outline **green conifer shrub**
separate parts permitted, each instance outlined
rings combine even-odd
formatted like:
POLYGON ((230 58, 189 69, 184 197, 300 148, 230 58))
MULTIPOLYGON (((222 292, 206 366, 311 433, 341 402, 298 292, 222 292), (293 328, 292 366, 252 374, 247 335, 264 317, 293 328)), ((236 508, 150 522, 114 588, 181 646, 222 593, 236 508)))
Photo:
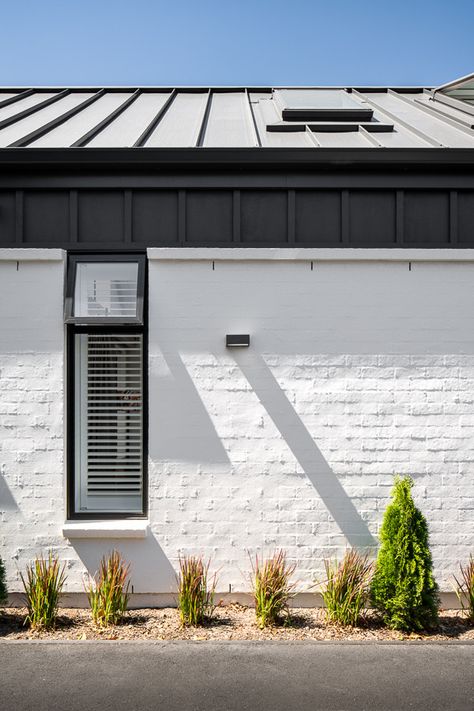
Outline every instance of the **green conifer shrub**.
POLYGON ((432 562, 428 539, 428 528, 426 520, 421 512, 415 505, 411 492, 413 481, 411 477, 397 478, 392 491, 392 501, 386 509, 380 533, 381 546, 377 557, 375 573, 371 584, 371 597, 374 607, 382 613, 385 624, 390 628, 405 631, 421 630, 433 625, 437 621, 439 600, 437 587, 432 570, 432 562))
POLYGON ((0 605, 6 604, 8 595, 7 591, 6 582, 5 577, 6 579, 6 573, 5 569, 4 564, 0 557, 0 605))

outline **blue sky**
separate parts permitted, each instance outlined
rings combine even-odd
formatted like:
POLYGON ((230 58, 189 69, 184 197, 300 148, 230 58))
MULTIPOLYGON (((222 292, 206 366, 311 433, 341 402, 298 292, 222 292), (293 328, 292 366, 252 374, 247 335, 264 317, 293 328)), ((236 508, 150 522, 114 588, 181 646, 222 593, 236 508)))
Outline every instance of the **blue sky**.
POLYGON ((326 85, 411 84, 436 85, 474 71, 474 0, 402 0, 398 2, 343 0, 241 0, 237 2, 202 0, 193 2, 150 0, 85 0, 81 2, 44 0, 7 2, 1 2, 0 85, 52 84, 169 85, 260 85, 305 84, 326 85))

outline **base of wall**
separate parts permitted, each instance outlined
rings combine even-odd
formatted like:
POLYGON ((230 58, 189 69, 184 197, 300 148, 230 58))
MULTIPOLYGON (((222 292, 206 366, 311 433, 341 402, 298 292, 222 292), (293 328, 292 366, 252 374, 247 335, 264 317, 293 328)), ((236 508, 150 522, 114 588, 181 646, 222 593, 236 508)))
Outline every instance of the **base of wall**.
MULTIPOLYGON (((129 608, 134 609, 176 607, 176 595, 172 593, 135 593, 130 596, 129 608)), ((216 602, 220 602, 224 605, 235 603, 253 607, 253 599, 251 593, 216 593, 216 602)), ((298 593, 292 601, 291 607, 304 608, 323 607, 321 595, 317 593, 298 593)), ((89 608, 86 593, 66 593, 61 596, 60 606, 67 608, 89 608)), ((446 592, 440 594, 442 609, 460 609, 459 602, 454 592, 446 592)), ((20 593, 10 593, 8 604, 12 607, 24 607, 24 596, 20 593)))

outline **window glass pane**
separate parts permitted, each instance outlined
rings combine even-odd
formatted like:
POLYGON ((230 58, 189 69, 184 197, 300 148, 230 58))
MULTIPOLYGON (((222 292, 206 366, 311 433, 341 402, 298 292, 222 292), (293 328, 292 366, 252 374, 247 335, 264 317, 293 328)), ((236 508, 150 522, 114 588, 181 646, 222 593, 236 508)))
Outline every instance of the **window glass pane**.
POLYGON ((76 273, 73 316, 78 317, 110 317, 133 318, 137 316, 137 300, 138 262, 92 262, 88 263, 78 262, 76 273))
POLYGON ((370 121, 373 115, 373 109, 344 90, 306 89, 282 89, 274 91, 274 98, 277 105, 280 109, 283 120, 296 120, 300 121, 311 120, 366 120, 370 121))
POLYGON ((341 90, 309 89, 292 89, 288 90, 276 90, 275 92, 279 97, 285 108, 292 109, 311 108, 330 109, 353 109, 364 108, 361 104, 345 91, 341 90))
POLYGON ((471 76, 452 82, 437 88, 434 94, 434 99, 439 98, 439 95, 443 95, 447 97, 461 101, 474 107, 474 76, 471 76))
POLYGON ((119 512, 142 513, 143 477, 143 338, 141 334, 75 334, 75 395, 76 411, 75 415, 76 507, 77 512, 119 512))
POLYGON ((451 89, 446 89, 443 93, 447 96, 463 101, 471 105, 474 105, 474 80, 470 81, 458 86, 451 89))

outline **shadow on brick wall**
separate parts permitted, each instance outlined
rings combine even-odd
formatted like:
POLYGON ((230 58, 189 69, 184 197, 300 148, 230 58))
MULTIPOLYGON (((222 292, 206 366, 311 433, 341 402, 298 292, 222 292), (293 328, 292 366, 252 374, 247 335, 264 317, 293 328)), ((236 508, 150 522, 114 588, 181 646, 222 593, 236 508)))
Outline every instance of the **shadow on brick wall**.
POLYGON ((71 545, 84 565, 89 575, 93 575, 97 572, 101 558, 114 549, 118 550, 130 565, 130 579, 134 593, 147 593, 159 591, 164 593, 176 591, 176 576, 174 568, 153 534, 149 530, 145 539, 78 539, 71 541, 71 545))
POLYGON ((331 515, 351 546, 362 548, 375 546, 376 542, 367 525, 359 513, 337 477, 328 464, 315 442, 261 355, 254 351, 245 351, 234 352, 235 361, 297 460, 331 515))

